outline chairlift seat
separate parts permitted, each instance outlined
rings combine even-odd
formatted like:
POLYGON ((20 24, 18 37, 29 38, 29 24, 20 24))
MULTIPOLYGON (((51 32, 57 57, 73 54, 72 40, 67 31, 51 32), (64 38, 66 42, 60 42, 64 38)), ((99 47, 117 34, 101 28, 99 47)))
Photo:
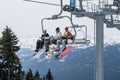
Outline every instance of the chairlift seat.
POLYGON ((74 44, 89 44, 90 42, 91 41, 84 38, 81 39, 75 39, 73 43, 74 44))

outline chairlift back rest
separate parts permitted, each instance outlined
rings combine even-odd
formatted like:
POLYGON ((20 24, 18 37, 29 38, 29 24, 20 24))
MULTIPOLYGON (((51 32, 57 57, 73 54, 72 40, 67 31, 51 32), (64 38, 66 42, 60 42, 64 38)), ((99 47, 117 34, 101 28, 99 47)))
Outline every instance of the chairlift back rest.
POLYGON ((72 38, 73 41, 75 39, 75 35, 73 35, 72 38))

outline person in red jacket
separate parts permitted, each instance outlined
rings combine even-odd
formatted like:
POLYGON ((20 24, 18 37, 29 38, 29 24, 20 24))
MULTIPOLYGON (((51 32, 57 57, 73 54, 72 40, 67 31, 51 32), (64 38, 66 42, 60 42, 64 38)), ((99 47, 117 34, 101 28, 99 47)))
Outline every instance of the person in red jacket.
POLYGON ((55 50, 58 51, 60 50, 60 45, 62 42, 62 46, 61 50, 64 50, 66 48, 66 44, 68 39, 72 39, 73 37, 71 31, 70 33, 68 26, 67 28, 66 26, 65 31, 61 39, 61 41, 60 39, 57 43, 57 46, 55 50))

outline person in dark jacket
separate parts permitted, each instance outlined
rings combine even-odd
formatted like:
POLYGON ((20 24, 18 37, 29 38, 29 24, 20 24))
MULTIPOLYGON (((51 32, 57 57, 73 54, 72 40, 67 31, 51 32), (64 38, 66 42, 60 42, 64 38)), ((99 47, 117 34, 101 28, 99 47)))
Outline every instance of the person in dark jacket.
POLYGON ((36 45, 36 50, 34 51, 38 52, 42 47, 43 49, 44 44, 45 46, 45 51, 48 51, 49 49, 50 40, 49 39, 49 35, 46 30, 43 30, 43 34, 41 36, 41 40, 39 39, 37 40, 36 45))

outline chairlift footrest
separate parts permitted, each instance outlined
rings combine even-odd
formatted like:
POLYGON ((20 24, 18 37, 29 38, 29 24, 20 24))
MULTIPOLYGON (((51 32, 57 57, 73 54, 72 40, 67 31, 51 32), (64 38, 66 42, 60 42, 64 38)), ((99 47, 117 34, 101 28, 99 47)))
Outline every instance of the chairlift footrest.
POLYGON ((90 42, 90 40, 82 39, 75 39, 74 42, 74 44, 89 44, 90 42))

